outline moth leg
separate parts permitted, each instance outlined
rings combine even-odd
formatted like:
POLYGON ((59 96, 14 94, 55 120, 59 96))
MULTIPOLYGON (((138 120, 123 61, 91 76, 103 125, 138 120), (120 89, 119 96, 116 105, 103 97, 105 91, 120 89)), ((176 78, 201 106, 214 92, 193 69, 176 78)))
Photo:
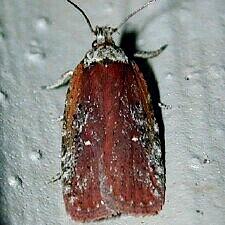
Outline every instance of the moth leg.
POLYGON ((59 172, 55 175, 57 176, 52 177, 50 181, 48 181, 48 184, 57 182, 58 181, 62 179, 62 177, 63 173, 61 172, 59 172))
POLYGON ((134 54, 134 57, 146 59, 149 58, 153 58, 158 56, 168 45, 166 45, 168 44, 164 45, 158 49, 154 51, 139 51, 134 54))
POLYGON ((54 83, 50 85, 46 86, 42 86, 43 89, 48 89, 48 90, 57 88, 59 87, 67 84, 71 78, 73 74, 73 70, 70 70, 62 74, 58 80, 54 83))

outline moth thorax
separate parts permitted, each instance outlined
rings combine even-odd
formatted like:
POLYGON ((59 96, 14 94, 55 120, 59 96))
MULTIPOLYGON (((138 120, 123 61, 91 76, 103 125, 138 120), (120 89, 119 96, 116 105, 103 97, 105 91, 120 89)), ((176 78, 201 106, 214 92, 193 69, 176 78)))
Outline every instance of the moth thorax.
POLYGON ((115 32, 115 28, 109 27, 108 26, 100 27, 96 26, 95 33, 96 37, 95 44, 96 42, 97 46, 102 45, 110 45, 114 44, 114 42, 112 38, 112 34, 115 32))

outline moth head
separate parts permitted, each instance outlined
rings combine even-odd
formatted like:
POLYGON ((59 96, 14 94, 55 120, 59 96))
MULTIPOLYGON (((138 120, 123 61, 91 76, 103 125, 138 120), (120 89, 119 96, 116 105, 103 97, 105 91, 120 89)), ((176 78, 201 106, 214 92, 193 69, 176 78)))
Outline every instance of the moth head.
POLYGON ((96 28, 94 32, 94 33, 96 37, 96 39, 94 43, 95 43, 98 45, 96 46, 108 44, 110 45, 114 44, 113 37, 112 39, 112 35, 117 29, 118 28, 113 28, 108 26, 104 26, 102 27, 96 26, 96 28))

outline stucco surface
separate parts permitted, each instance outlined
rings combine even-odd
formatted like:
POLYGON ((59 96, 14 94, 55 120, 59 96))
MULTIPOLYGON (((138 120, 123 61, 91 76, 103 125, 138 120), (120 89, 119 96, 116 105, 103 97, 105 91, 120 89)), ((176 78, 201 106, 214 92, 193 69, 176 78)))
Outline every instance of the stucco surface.
MULTIPOLYGON (((90 224, 137 225, 221 225, 225 224, 225 111, 225 5, 224 0, 203 1, 159 0, 131 19, 115 38, 119 45, 121 36, 125 38, 124 46, 133 49, 135 40, 138 50, 158 49, 162 44, 169 44, 168 48, 158 57, 144 62, 156 78, 161 101, 172 107, 162 109, 162 118, 165 128, 166 186, 166 200, 163 209, 158 215, 151 217, 143 217, 123 216, 90 224)), ((52 83, 64 72, 75 67, 82 59, 87 50, 91 48, 93 37, 81 15, 65 1, 45 0, 32 1, 28 0, 0 0, 0 117, 1 121, 0 132, 1 147, 0 152, 0 225, 50 225, 77 224, 66 215, 62 198, 60 182, 48 183, 60 170, 61 124, 57 118, 63 114, 66 86, 52 91, 41 90, 41 86, 52 83)), ((145 1, 117 1, 89 0, 87 1, 77 1, 89 16, 93 24, 116 26, 133 10, 142 5, 145 1)), ((159 99, 154 93, 152 98, 159 99)))

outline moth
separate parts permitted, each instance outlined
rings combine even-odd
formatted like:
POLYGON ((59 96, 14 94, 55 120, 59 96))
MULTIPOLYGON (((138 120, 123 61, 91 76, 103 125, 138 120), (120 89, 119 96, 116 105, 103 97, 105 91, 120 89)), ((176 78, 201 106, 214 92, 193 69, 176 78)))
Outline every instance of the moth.
MULTIPOLYGON (((93 28, 90 21, 82 9, 72 1, 66 0, 81 12, 95 37, 92 47, 73 71, 66 72, 56 84, 50 85, 47 89, 55 88, 70 81, 66 99, 63 123, 61 163, 62 172, 61 177, 63 189, 63 196, 66 210, 72 219, 84 222, 97 220, 121 214, 146 215, 154 215, 160 211, 165 201, 165 171, 162 156, 158 124, 155 117, 151 99, 145 79, 137 64, 126 56, 123 50, 114 43, 112 36, 129 18, 150 4, 153 0, 149 1, 144 5, 129 15, 120 25, 115 28, 107 26, 93 28)), ((149 58, 157 57, 165 48, 167 44, 155 51, 143 51, 136 53, 134 57, 149 58)))

